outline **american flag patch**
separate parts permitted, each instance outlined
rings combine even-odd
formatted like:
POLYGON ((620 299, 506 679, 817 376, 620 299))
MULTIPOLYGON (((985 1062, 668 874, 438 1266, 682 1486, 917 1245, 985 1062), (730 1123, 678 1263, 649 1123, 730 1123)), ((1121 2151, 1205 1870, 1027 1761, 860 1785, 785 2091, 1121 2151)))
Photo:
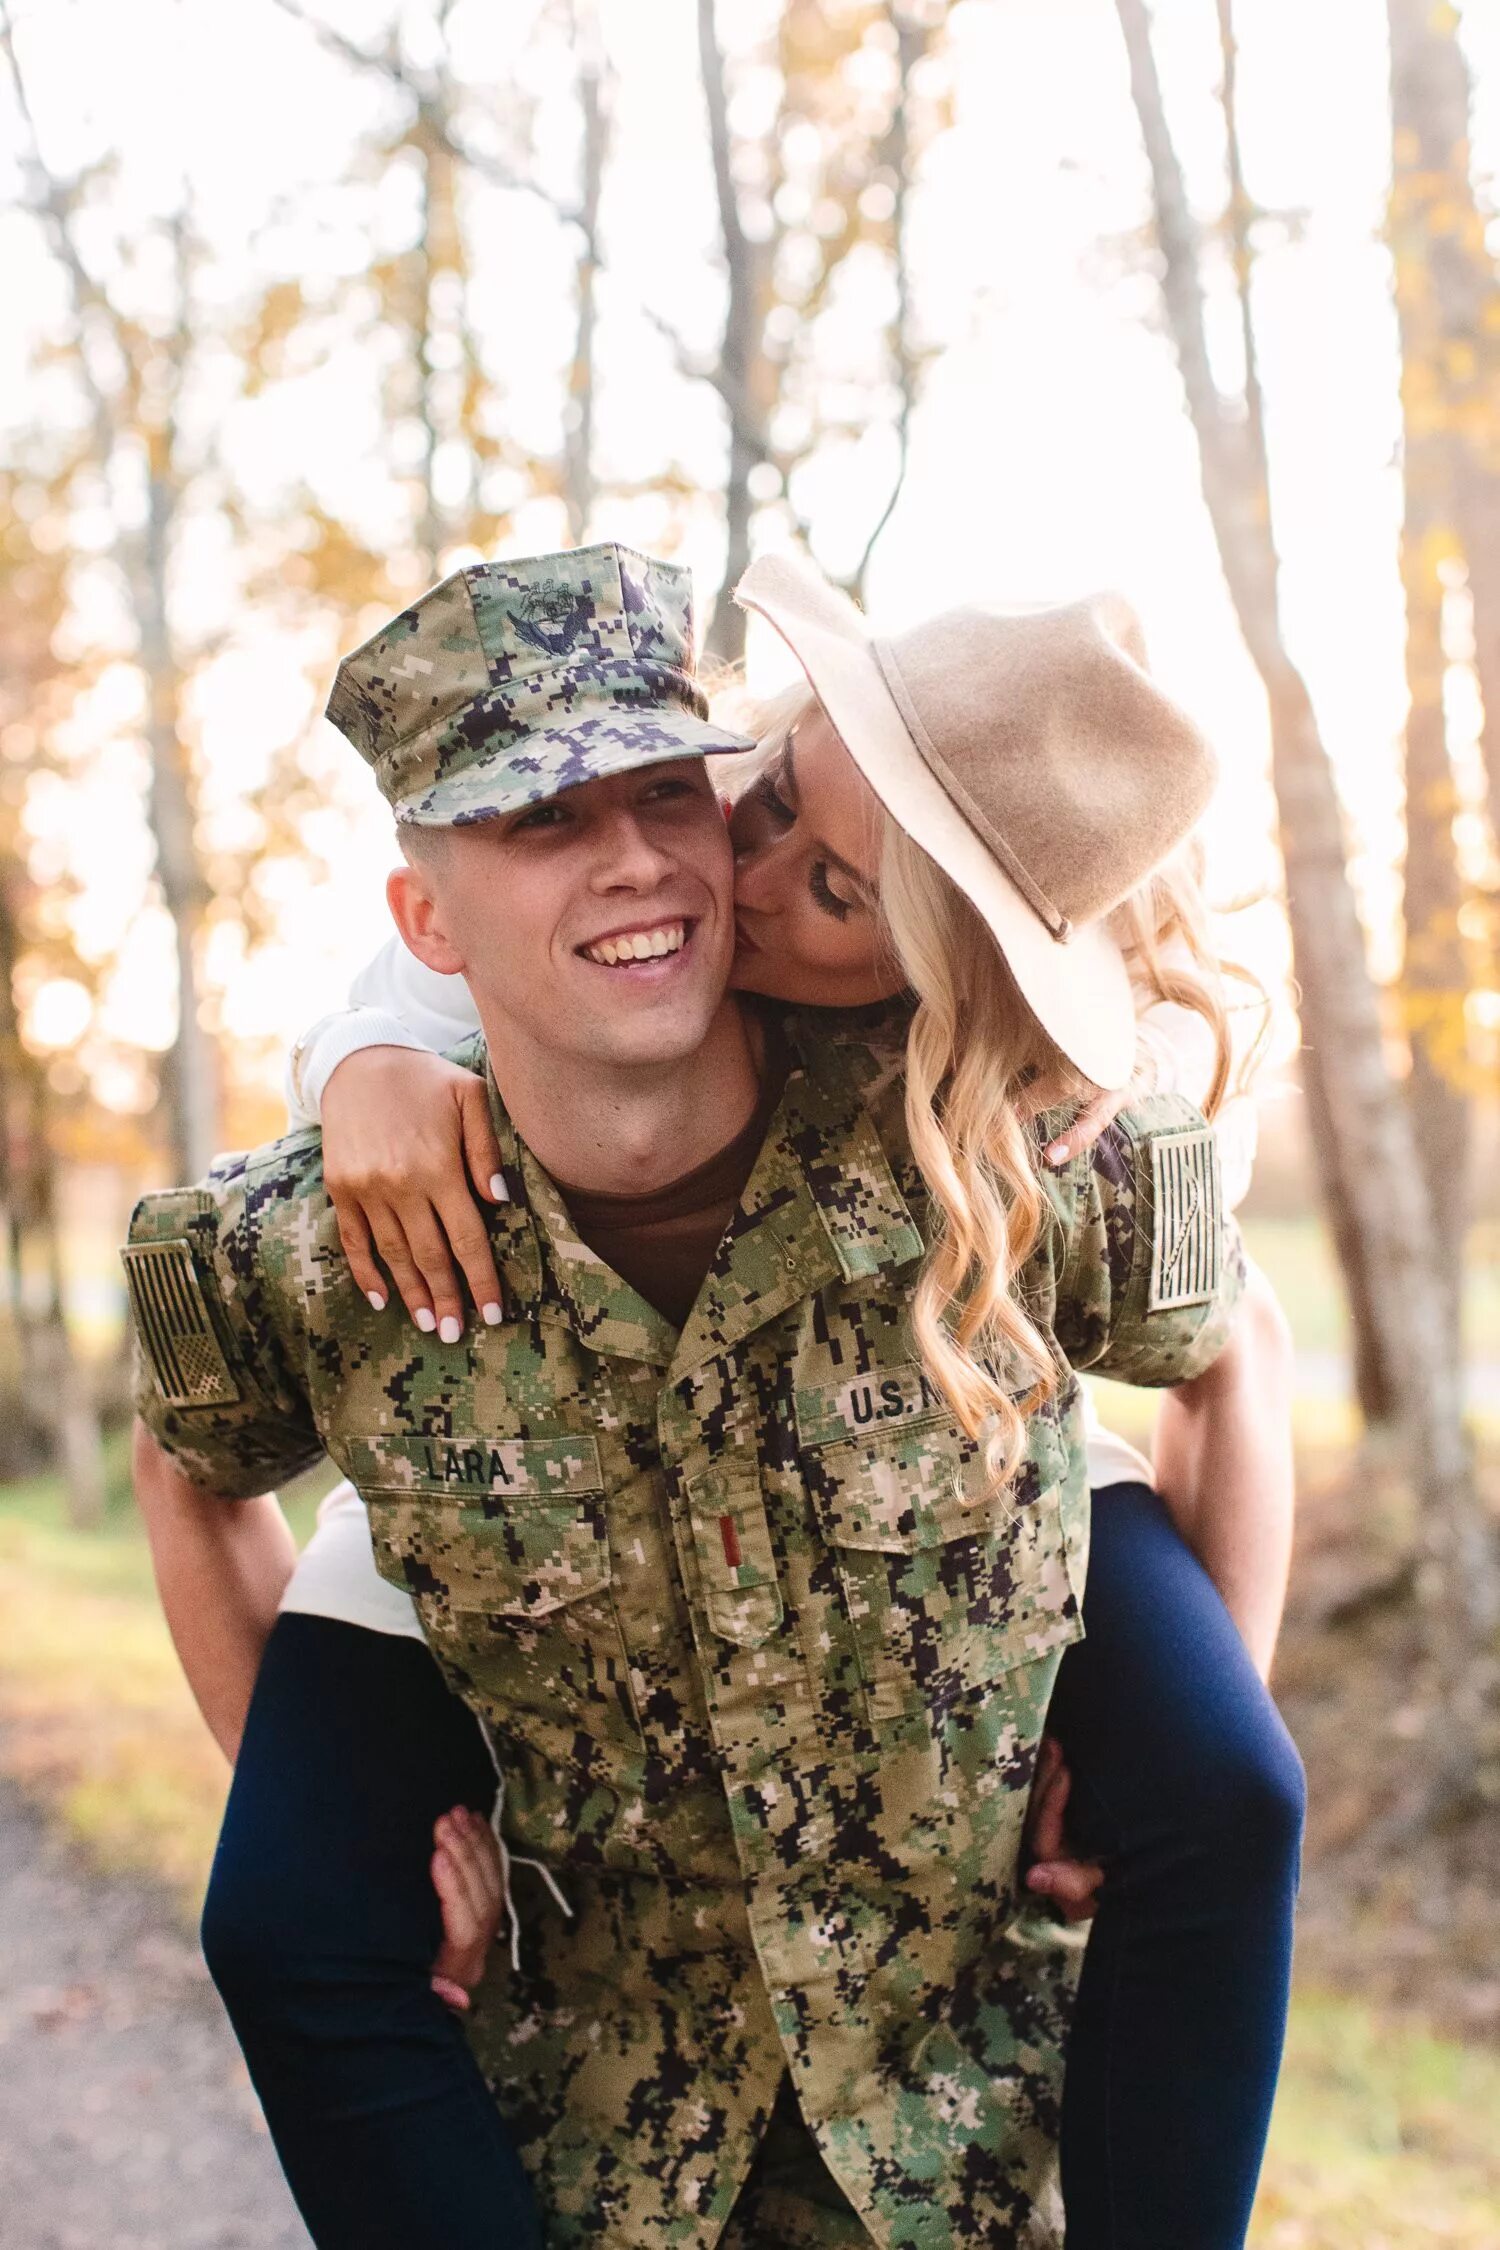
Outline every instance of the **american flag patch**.
POLYGON ((1154 1250, 1148 1311, 1179 1309, 1212 1300, 1219 1288, 1222 1226, 1218 1148, 1211 1128, 1160 1135, 1152 1140, 1154 1220, 1154 1250))
POLYGON ((137 1332, 155 1380, 166 1403, 178 1407, 199 1407, 235 1403, 242 1395, 219 1340, 190 1243, 184 1240, 128 1246, 122 1252, 137 1332))

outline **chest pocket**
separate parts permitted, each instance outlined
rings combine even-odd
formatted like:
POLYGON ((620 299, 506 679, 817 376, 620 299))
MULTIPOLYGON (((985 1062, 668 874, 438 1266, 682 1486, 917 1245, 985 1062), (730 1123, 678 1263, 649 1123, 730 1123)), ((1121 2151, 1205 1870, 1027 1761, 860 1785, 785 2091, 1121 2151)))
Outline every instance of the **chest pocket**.
POLYGON ((940 1708, 1077 1637, 1080 1629, 1067 1575, 1059 1489, 1028 1462, 1010 1489, 989 1491, 977 1450, 915 1365, 906 1365, 840 1385, 797 1390, 796 1410, 807 1486, 838 1570, 869 1717, 877 1724, 940 1708))
POLYGON ((606 1495, 597 1442, 592 1436, 473 1443, 442 1438, 380 1437, 344 1441, 350 1475, 367 1500, 378 1569, 413 1595, 429 1644, 451 1675, 479 1698, 493 1722, 559 1756, 578 1728, 597 1740, 638 1748, 639 1734, 627 1655, 612 1595, 606 1495))

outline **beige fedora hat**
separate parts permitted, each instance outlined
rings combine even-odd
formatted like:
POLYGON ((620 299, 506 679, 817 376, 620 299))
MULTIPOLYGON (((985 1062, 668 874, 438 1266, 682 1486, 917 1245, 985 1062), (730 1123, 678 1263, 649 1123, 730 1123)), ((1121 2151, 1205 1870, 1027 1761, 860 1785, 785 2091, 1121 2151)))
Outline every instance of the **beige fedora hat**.
POLYGON ((1025 614, 957 608, 887 640, 872 633, 860 610, 801 557, 778 553, 754 560, 735 590, 736 601, 774 626, 800 664, 830 721, 881 803, 983 915, 1034 1017, 1070 1061, 1099 1088, 1119 1089, 1132 1074, 1136 1045, 1134 1002, 1121 947, 1106 918, 1189 833, 1213 793, 1216 766, 1204 737, 1148 676, 1139 622, 1123 597, 1108 595, 1025 614))

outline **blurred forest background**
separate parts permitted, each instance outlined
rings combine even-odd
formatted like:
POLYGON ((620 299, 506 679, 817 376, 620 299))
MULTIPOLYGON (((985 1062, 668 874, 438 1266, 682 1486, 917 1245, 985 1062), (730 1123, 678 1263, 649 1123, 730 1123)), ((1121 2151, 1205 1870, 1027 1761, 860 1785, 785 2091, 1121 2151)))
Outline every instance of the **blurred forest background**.
MULTIPOLYGON (((1500 15, 1483 0, 717 0, 247 0, 228 13, 197 0, 0 0, 0 1180, 0 1757, 102 1857, 198 1885, 224 1781, 174 1675, 122 1480, 126 1380, 115 1250, 134 1194, 280 1129, 281 1056, 380 938, 388 835, 365 771, 318 716, 336 658, 427 583, 470 560, 612 536, 693 563, 714 657, 741 659, 742 619, 719 595, 759 548, 797 538, 880 615, 905 622, 944 592, 1017 603, 1118 583, 1144 613, 1158 671, 1220 744, 1225 782, 1207 843, 1226 943, 1273 988, 1277 1018, 1247 1230, 1298 1332, 1302 1531, 1279 1692, 1309 1764, 1313 1803, 1297 2015, 1256 2240, 1267 2245, 1493 2244, 1500 2236, 1494 2037, 1500 2026, 1500 1191, 1500 15)), ((1108 1401, 1139 1432, 1140 1400, 1108 1401)))

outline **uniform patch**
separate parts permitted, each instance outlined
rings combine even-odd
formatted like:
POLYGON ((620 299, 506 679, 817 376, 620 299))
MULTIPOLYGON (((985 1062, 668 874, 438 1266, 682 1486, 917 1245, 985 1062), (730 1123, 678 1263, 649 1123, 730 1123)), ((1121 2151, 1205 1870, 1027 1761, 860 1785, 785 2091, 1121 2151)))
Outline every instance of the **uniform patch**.
POLYGON ((1157 1135, 1151 1142, 1154 1199, 1153 1260, 1148 1310, 1153 1313, 1212 1301, 1219 1289, 1222 1223, 1217 1141, 1211 1127, 1192 1131, 1157 1135))
POLYGON ((605 1489, 598 1445, 593 1436, 537 1439, 489 1439, 383 1434, 367 1437, 344 1436, 334 1450, 361 1492, 429 1494, 441 1492, 455 1498, 475 1497, 480 1501, 567 1499, 605 1489))
POLYGON ((185 1239, 128 1246, 122 1253, 138 1335, 158 1388, 169 1406, 191 1408, 231 1404, 240 1400, 243 1394, 221 1344, 191 1245, 185 1239))

